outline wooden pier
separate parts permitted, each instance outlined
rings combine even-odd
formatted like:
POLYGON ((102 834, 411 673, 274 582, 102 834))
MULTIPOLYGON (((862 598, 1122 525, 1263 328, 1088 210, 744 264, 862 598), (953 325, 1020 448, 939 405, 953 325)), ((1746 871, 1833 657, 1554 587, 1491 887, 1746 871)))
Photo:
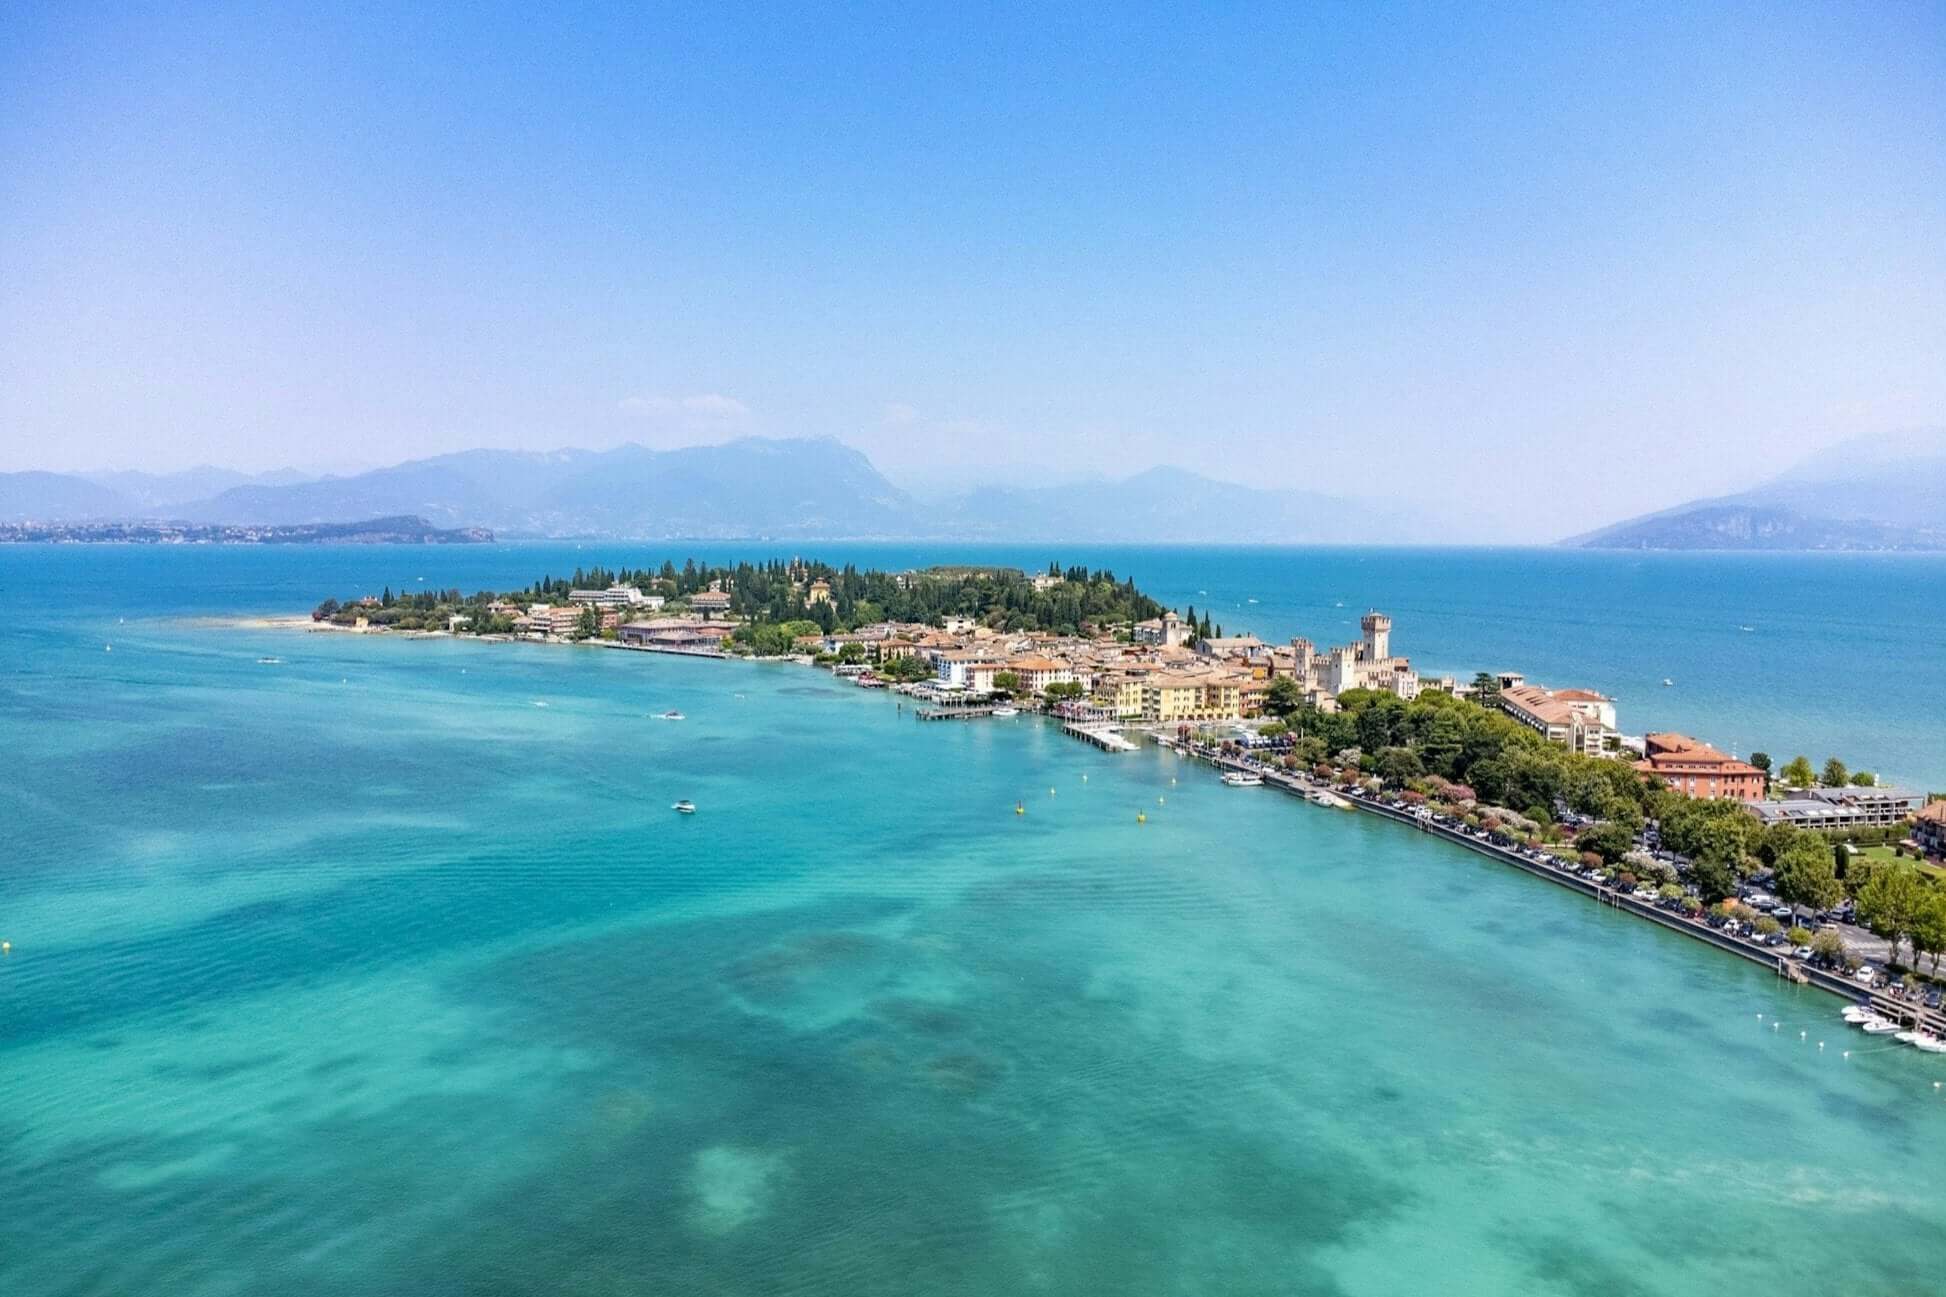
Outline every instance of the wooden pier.
POLYGON ((1117 727, 1070 721, 1063 724, 1063 732, 1087 742, 1105 751, 1113 753, 1131 752, 1137 750, 1137 745, 1120 733, 1117 727))
POLYGON ((969 704, 965 705, 941 705, 917 708, 914 713, 917 719, 925 721, 974 719, 993 715, 997 709, 997 704, 969 704))

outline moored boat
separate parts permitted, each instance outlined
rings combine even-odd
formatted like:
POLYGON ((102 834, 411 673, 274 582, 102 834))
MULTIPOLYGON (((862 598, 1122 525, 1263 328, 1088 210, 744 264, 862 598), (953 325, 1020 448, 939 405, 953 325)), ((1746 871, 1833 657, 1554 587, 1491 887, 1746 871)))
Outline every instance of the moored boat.
POLYGON ((1225 785, 1233 787, 1261 787, 1264 781, 1261 776, 1256 774, 1234 771, 1223 773, 1221 780, 1225 785))
POLYGON ((693 802, 687 799, 682 799, 677 801, 672 805, 672 809, 681 814, 693 814, 696 808, 693 802))

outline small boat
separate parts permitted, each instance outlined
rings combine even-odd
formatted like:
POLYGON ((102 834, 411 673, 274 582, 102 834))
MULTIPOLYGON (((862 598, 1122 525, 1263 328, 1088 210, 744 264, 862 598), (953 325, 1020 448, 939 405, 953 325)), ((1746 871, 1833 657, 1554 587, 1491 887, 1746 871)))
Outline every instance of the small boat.
POLYGON ((1916 1048, 1928 1053, 1946 1053, 1946 1040, 1926 1033, 1918 1033, 1918 1038, 1912 1042, 1916 1048))
POLYGON ((660 714, 659 719, 674 721, 680 721, 686 718, 680 710, 671 709, 660 714))
POLYGON ((1861 1023, 1862 1028, 1867 1034, 1876 1035, 1888 1035, 1897 1033, 1902 1029, 1894 1022, 1878 1017, 1874 1017, 1861 1023))
POLYGON ((681 799, 672 804, 672 809, 678 813, 687 815, 695 812, 696 808, 693 802, 687 799, 681 799))
POLYGON ((257 658, 257 663, 263 665, 273 665, 282 664, 283 660, 281 657, 271 656, 266 656, 257 658))
POLYGON ((1264 781, 1260 775, 1241 772, 1231 771, 1221 775, 1221 781, 1226 785, 1232 787, 1261 787, 1264 781))
POLYGON ((1672 687, 1674 682, 1671 678, 1665 678, 1661 682, 1664 687, 1672 687))
POLYGON ((1017 708, 1009 706, 1003 706, 994 708, 991 714, 995 717, 1000 718, 1009 718, 1017 716, 1019 713, 1017 708))
POLYGON ((1842 1012, 1842 1016, 1847 1023, 1857 1025, 1877 1017, 1876 1013, 1864 1006, 1858 1005, 1852 1005, 1846 1007, 1842 1012))

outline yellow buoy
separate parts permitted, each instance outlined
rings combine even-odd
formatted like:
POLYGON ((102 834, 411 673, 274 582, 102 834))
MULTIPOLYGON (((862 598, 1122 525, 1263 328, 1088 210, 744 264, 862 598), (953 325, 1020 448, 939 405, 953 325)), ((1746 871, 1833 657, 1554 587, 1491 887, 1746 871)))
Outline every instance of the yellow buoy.
POLYGON ((0 941, 0 954, 10 953, 11 949, 11 945, 10 941, 0 941))
POLYGON ((1146 814, 1142 812, 1138 812, 1137 819, 1138 823, 1146 823, 1146 814))
POLYGON ((1017 815, 1024 815, 1024 803, 1017 803, 1015 809, 1017 815))

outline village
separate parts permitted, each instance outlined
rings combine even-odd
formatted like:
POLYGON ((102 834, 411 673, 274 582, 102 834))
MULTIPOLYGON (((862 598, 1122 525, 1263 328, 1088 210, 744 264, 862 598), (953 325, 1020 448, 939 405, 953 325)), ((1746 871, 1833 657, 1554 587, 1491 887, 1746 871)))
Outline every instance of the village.
POLYGON ((1108 572, 951 567, 887 574, 792 561, 756 566, 549 577, 519 595, 385 594, 320 605, 313 623, 354 631, 460 635, 717 658, 743 657, 816 666, 859 688, 897 691, 920 720, 973 721, 1043 711, 1068 733, 1108 752, 1132 752, 1146 741, 1222 766, 1226 783, 1278 787, 1320 804, 1387 814, 1702 936, 1794 979, 1865 997, 1875 1022, 1893 1024, 1918 1048, 1944 1049, 1938 971, 1946 937, 1946 800, 1886 785, 1832 757, 1820 774, 1801 756, 1777 771, 1765 753, 1740 758, 1682 733, 1625 734, 1613 699, 1589 688, 1541 686, 1512 671, 1430 676, 1394 650, 1392 618, 1377 609, 1362 614, 1357 640, 1322 648, 1304 636, 1280 644, 1223 632, 1208 615, 1165 608, 1108 572))

